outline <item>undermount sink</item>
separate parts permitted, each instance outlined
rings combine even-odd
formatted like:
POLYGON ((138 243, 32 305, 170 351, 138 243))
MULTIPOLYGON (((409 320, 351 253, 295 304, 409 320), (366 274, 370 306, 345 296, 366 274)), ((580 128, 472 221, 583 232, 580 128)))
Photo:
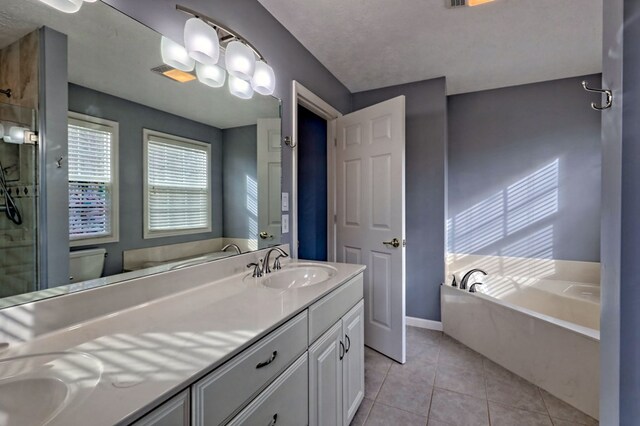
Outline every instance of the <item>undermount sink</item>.
POLYGON ((261 284, 269 288, 282 289, 291 289, 311 286, 323 283, 329 280, 336 275, 337 271, 334 267, 328 265, 314 264, 311 263, 307 264, 296 263, 287 265, 280 270, 272 272, 262 279, 261 284))
POLYGON ((94 389, 100 379, 102 372, 101 362, 88 354, 80 353, 63 352, 17 357, 0 360, 0 424, 8 426, 19 425, 45 425, 63 410, 73 404, 77 404, 94 389), (27 405, 25 401, 35 402, 27 405))

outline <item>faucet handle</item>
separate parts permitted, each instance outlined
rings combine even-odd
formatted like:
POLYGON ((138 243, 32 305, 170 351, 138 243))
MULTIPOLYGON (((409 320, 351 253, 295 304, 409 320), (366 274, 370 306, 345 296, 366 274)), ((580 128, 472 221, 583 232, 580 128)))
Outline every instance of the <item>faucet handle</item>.
POLYGON ((249 263, 247 266, 247 268, 254 268, 253 272, 252 277, 257 278, 258 278, 262 277, 263 273, 262 272, 261 266, 259 263, 253 262, 254 263, 249 263))
POLYGON ((287 256, 281 254, 277 256, 274 262, 273 270, 279 270, 282 268, 280 259, 287 256))
POLYGON ((469 288, 469 292, 473 293, 477 292, 476 287, 476 286, 483 285, 483 283, 479 282, 475 282, 477 283, 473 283, 469 288))

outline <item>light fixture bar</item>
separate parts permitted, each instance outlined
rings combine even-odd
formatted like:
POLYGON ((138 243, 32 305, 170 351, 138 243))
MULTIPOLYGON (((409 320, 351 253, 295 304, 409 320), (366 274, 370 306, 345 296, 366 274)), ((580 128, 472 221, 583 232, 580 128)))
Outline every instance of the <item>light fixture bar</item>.
POLYGON ((212 26, 215 30, 220 30, 225 33, 220 36, 220 42, 227 41, 233 39, 240 41, 248 46, 255 54, 261 60, 266 63, 267 62, 263 55, 245 38, 212 18, 187 7, 177 4, 176 5, 176 10, 180 11, 202 20, 212 26))

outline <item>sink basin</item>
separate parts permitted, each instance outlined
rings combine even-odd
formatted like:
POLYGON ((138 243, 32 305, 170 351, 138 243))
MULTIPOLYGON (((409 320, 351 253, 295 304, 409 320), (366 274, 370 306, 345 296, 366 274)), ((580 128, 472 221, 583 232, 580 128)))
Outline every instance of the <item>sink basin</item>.
POLYGON ((0 424, 8 426, 16 425, 45 425, 64 409, 72 405, 77 404, 89 394, 99 381, 102 373, 101 363, 92 356, 82 353, 51 353, 11 358, 0 360, 0 424))
POLYGON ((273 272, 266 276, 260 283, 266 287, 278 289, 291 289, 311 286, 326 282, 336 275, 337 270, 331 266, 315 264, 301 264, 297 263, 288 265, 281 270, 273 272))

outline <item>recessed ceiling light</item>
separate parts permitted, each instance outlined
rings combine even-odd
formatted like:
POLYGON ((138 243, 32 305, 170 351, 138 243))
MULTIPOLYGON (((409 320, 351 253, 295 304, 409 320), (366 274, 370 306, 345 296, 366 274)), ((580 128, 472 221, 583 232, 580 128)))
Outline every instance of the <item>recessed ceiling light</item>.
POLYGON ((468 0, 468 6, 476 6, 488 3, 495 1, 493 0, 468 0))

